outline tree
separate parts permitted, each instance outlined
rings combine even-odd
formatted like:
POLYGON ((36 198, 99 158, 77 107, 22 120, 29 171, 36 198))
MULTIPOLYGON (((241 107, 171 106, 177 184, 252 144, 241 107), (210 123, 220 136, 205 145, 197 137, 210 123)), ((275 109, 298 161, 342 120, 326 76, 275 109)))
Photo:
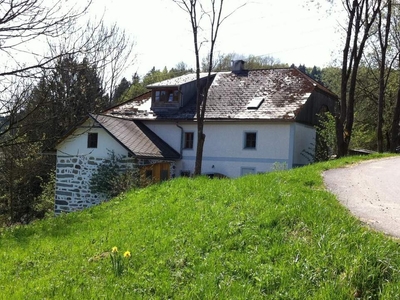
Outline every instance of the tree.
POLYGON ((348 18, 346 32, 345 43, 343 51, 341 75, 340 104, 340 112, 336 118, 336 131, 338 147, 338 158, 347 154, 351 138, 354 120, 355 98, 358 71, 362 60, 366 43, 371 34, 371 29, 381 8, 382 4, 382 0, 342 0, 343 4, 348 14, 348 18))
POLYGON ((104 25, 101 20, 99 23, 89 24, 83 40, 83 44, 85 48, 84 57, 87 58, 96 69, 100 77, 104 89, 108 95, 109 102, 108 105, 111 105, 114 98, 116 86, 126 68, 133 65, 136 59, 136 55, 133 55, 134 43, 123 29, 122 31, 115 23, 108 27, 104 25))
MULTIPOLYGON (((391 152, 396 152, 396 148, 397 148, 399 144, 400 118, 400 74, 397 70, 397 77, 398 75, 397 84, 397 93, 395 103, 393 110, 393 115, 391 125, 391 139, 390 148, 391 152)), ((394 12, 393 17, 393 24, 392 37, 394 41, 394 47, 397 51, 397 58, 398 68, 400 65, 400 37, 399 33, 400 21, 399 17, 400 15, 399 10, 399 6, 395 5, 393 8, 394 12)))
POLYGON ((185 12, 187 13, 190 19, 191 28, 193 35, 193 41, 195 57, 196 81, 196 107, 197 129, 197 144, 195 166, 194 175, 200 175, 202 167, 203 149, 206 136, 204 133, 204 121, 209 87, 211 83, 211 74, 213 66, 214 56, 214 51, 220 27, 224 20, 234 13, 238 8, 225 16, 222 15, 224 4, 224 0, 210 0, 208 9, 203 2, 196 0, 171 0, 174 2, 185 12), (201 86, 200 81, 201 62, 200 49, 203 44, 204 43, 199 41, 199 32, 201 29, 201 22, 204 18, 208 19, 210 28, 209 29, 209 36, 208 40, 209 44, 208 53, 208 68, 207 70, 208 74, 206 84, 204 87, 201 86))
POLYGON ((75 30, 73 25, 87 12, 92 1, 85 1, 83 6, 77 5, 77 3, 67 3, 61 0, 0 0, 0 25, 1 29, 0 34, 0 52, 4 61, 10 62, 1 66, 0 77, 14 75, 21 76, 34 75, 41 68, 46 66, 59 57, 52 57, 44 55, 40 55, 31 50, 27 54, 33 58, 30 64, 24 64, 16 59, 32 45, 32 41, 52 39, 65 36, 75 30))
POLYGON ((382 153, 384 149, 383 148, 384 137, 383 136, 383 128, 384 118, 383 120, 384 111, 385 93, 387 80, 388 76, 387 67, 387 54, 389 43, 390 31, 391 23, 392 5, 392 1, 388 0, 387 3, 386 10, 379 11, 378 18, 378 32, 380 52, 381 53, 379 63, 379 84, 378 107, 378 121, 377 128, 378 152, 382 153), (384 17, 385 19, 385 24, 383 22, 384 17), (386 18, 384 15, 386 12, 386 18))
POLYGON ((26 104, 30 100, 26 96, 48 70, 53 69, 58 65, 58 61, 71 56, 81 60, 85 58, 96 70, 100 77, 102 86, 108 94, 109 105, 112 98, 113 92, 124 68, 133 61, 131 54, 134 43, 115 24, 111 26, 105 26, 103 20, 92 22, 83 20, 91 4, 92 0, 84 1, 84 5, 60 0, 14 0, 4 1, 0 0, 1 7, 0 16, 1 33, 0 56, 5 63, 0 67, 0 111, 3 117, 0 126, 0 144, 10 144, 15 135, 8 132, 15 132, 23 118, 27 118, 29 114, 41 106, 38 102, 36 107, 26 104), (36 51, 32 50, 39 45, 41 49, 36 51), (23 115, 20 110, 24 109, 23 115), (27 111, 28 106, 31 111, 27 111))
MULTIPOLYGON (((246 62, 246 68, 251 70, 258 69, 272 68, 283 67, 287 67, 287 65, 282 63, 277 59, 271 56, 242 55, 235 53, 229 53, 227 54, 219 54, 215 60, 212 70, 216 72, 221 71, 227 71, 231 70, 232 61, 240 59, 246 62)), ((202 71, 205 72, 208 70, 208 62, 209 58, 205 57, 202 61, 202 71)))
POLYGON ((44 73, 39 83, 32 91, 29 101, 21 114, 30 114, 19 123, 20 131, 27 135, 29 141, 43 141, 45 148, 50 148, 54 146, 54 143, 64 135, 66 131, 70 129, 90 113, 94 113, 99 112, 108 106, 108 101, 99 76, 95 67, 91 66, 87 59, 83 59, 80 63, 72 56, 61 58, 54 69, 44 73))
POLYGON ((37 217, 43 216, 45 212, 39 211, 37 206, 39 199, 38 198, 42 190, 41 185, 49 179, 49 170, 53 164, 50 157, 41 156, 41 143, 26 143, 26 137, 19 136, 15 144, 8 147, 0 147, 0 216, 7 216, 7 223, 12 223, 19 222, 26 223, 37 217))
POLYGON ((122 101, 119 100, 122 99, 123 99, 125 94, 126 94, 129 89, 131 85, 131 84, 124 76, 121 81, 117 87, 116 88, 113 96, 112 103, 116 104, 122 101))

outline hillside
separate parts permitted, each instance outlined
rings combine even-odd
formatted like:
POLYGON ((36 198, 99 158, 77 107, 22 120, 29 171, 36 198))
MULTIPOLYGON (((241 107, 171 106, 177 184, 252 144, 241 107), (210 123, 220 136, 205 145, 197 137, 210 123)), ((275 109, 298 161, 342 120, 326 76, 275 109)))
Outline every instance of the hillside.
POLYGON ((363 158, 346 158, 333 162, 323 163, 297 169, 243 177, 238 179, 181 178, 128 193, 102 205, 80 212, 36 222, 27 226, 17 226, 2 230, 0 240, 0 299, 236 299, 395 299, 400 297, 400 264, 399 245, 396 241, 370 230, 346 211, 331 194, 324 190, 321 175, 323 170, 353 162, 363 158), (123 268, 113 269, 109 255, 120 257, 123 268), (130 251, 131 257, 122 257, 125 251, 130 251), (118 247, 118 253, 111 253, 113 247, 118 247))

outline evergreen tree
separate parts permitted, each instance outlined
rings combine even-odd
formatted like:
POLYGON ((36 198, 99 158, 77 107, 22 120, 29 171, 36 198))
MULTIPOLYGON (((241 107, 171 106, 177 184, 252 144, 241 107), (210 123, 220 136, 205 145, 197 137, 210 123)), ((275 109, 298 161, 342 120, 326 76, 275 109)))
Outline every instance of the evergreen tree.
POLYGON ((131 85, 131 83, 124 77, 123 77, 120 83, 115 90, 113 97, 113 104, 116 104, 122 102, 121 100, 125 97, 124 96, 128 91, 131 85))
POLYGON ((44 147, 51 147, 66 131, 74 126, 90 113, 95 113, 105 109, 108 104, 107 98, 105 97, 100 78, 97 74, 96 69, 90 65, 86 59, 79 63, 71 56, 59 60, 54 70, 47 74, 43 75, 39 83, 33 90, 29 101, 25 111, 30 113, 21 126, 26 125, 25 132, 29 141, 44 140, 44 147))

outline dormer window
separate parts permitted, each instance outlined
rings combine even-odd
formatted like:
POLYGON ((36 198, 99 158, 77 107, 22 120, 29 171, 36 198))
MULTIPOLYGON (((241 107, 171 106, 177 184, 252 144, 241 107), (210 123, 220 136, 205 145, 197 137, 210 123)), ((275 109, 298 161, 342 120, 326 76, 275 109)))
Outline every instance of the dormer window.
POLYGON ((166 89, 164 90, 158 90, 154 91, 154 101, 157 102, 163 102, 165 103, 170 102, 170 103, 179 101, 179 96, 180 94, 178 90, 166 89))

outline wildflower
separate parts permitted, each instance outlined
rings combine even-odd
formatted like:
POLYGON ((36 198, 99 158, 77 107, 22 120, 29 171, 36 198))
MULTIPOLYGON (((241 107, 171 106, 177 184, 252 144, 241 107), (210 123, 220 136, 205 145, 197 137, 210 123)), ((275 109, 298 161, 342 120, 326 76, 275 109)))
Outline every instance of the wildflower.
POLYGON ((114 253, 118 252, 118 248, 114 246, 112 249, 112 253, 114 253))
POLYGON ((124 254, 125 259, 126 258, 130 258, 131 256, 131 255, 130 251, 125 251, 124 254))

